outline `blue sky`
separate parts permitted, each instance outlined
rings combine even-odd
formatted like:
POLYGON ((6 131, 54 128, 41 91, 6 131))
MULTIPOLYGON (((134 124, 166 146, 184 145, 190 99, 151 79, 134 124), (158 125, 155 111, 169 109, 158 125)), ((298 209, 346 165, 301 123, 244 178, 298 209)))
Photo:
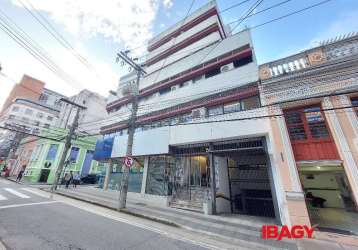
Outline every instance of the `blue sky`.
MULTIPOLYGON (((23 74, 28 74, 46 82, 48 88, 69 95, 75 94, 83 87, 106 96, 110 89, 115 89, 120 75, 127 71, 115 63, 115 55, 117 51, 129 46, 136 47, 145 44, 148 39, 164 30, 182 19, 188 10, 192 0, 107 0, 103 1, 91 0, 0 0, 0 10, 4 12, 50 55, 58 65, 75 78, 80 84, 69 83, 64 82, 41 64, 0 30, 0 61, 4 72, 18 82, 23 74), (78 52, 91 62, 97 72, 90 71, 86 68, 68 51, 49 35, 23 7, 21 2, 28 6, 29 2, 65 37, 78 52)), ((292 54, 315 45, 320 41, 353 31, 358 31, 358 0, 332 0, 329 2, 304 12, 252 30, 252 35, 257 59, 259 64, 292 54)), ((257 15, 246 20, 234 31, 238 31, 246 26, 251 27, 288 13, 322 1, 323 0, 293 0, 269 11, 257 15)), ((221 14, 225 24, 240 18, 256 0, 252 0, 221 14)), ((0 106, 14 83, 0 76, 0 106)), ((217 0, 220 11, 243 0, 217 0)), ((254 12, 258 11, 285 0, 265 0, 254 12)), ((192 12, 209 1, 206 0, 195 0, 192 12)), ((145 53, 145 45, 133 52, 139 54, 145 53)))

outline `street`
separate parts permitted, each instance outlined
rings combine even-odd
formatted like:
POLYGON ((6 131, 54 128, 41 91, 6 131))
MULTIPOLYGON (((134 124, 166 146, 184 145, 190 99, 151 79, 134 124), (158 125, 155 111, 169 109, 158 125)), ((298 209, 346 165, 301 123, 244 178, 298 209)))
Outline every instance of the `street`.
POLYGON ((34 192, 32 188, 1 179, 0 180, 0 240, 7 249, 120 249, 207 249, 205 247, 181 240, 177 240, 159 233, 91 213, 70 205, 58 200, 52 200, 34 192))

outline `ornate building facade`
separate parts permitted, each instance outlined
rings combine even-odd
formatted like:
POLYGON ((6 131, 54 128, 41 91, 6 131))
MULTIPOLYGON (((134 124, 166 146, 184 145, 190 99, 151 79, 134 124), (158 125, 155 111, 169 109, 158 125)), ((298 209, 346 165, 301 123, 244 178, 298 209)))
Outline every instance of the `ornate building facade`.
POLYGON ((324 227, 340 229, 349 231, 356 230, 350 224, 356 222, 358 217, 356 213, 358 201, 358 125, 357 108, 358 86, 358 36, 350 35, 283 59, 267 63, 260 66, 260 94, 262 105, 268 107, 272 116, 270 120, 272 133, 275 139, 275 154, 280 156, 277 165, 282 179, 287 202, 285 208, 290 215, 292 224, 312 223, 324 227), (353 222, 332 222, 333 218, 343 218, 345 215, 353 222))

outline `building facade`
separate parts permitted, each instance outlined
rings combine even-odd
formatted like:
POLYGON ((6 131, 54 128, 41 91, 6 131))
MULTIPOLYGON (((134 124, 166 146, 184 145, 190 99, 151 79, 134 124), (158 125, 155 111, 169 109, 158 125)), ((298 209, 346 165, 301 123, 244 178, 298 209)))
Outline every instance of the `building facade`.
POLYGON ((260 90, 262 105, 269 107, 271 116, 275 118, 270 120, 271 132, 274 137, 275 153, 279 159, 277 167, 281 173, 287 204, 285 208, 291 216, 293 224, 310 223, 325 227, 358 232, 354 225, 358 220, 357 212, 358 190, 358 122, 357 117, 358 77, 357 73, 358 65, 358 35, 324 43, 322 45, 289 57, 265 64, 260 66, 260 90))
MULTIPOLYGON (((218 213, 233 213, 274 217, 281 223, 290 224, 289 214, 284 210, 286 198, 276 164, 279 159, 274 153, 274 140, 269 120, 256 120, 256 116, 268 116, 269 110, 260 104, 258 84, 258 69, 249 29, 228 37, 214 1, 210 2, 150 41, 148 45, 148 53, 145 69, 148 74, 141 79, 139 85, 139 104, 134 137, 133 154, 137 163, 130 176, 129 186, 130 196, 165 205, 188 208, 201 211, 214 209, 218 213)), ((135 84, 135 74, 131 73, 120 79, 117 97, 112 96, 107 105, 109 118, 101 129, 105 139, 114 138, 110 161, 115 163, 117 172, 121 170, 120 166, 125 155, 127 143, 127 129, 131 106, 130 99, 120 92, 135 84)))

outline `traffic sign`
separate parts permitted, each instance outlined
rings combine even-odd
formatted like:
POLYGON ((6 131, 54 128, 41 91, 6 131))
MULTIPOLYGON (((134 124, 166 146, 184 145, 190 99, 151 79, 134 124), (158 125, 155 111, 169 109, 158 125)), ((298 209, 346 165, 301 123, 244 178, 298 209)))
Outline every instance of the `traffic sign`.
POLYGON ((133 165, 134 161, 134 159, 132 157, 126 156, 124 160, 124 163, 126 167, 131 167, 133 165))

